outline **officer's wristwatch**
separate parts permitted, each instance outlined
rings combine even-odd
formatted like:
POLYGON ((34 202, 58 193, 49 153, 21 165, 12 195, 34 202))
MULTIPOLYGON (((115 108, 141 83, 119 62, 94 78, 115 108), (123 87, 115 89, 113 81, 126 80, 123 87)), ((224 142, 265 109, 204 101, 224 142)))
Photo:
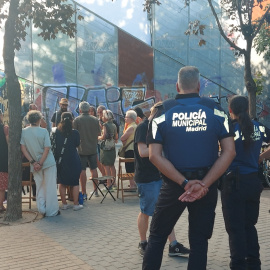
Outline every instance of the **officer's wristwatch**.
POLYGON ((186 179, 185 179, 181 185, 182 188, 185 188, 186 184, 190 181, 186 179))

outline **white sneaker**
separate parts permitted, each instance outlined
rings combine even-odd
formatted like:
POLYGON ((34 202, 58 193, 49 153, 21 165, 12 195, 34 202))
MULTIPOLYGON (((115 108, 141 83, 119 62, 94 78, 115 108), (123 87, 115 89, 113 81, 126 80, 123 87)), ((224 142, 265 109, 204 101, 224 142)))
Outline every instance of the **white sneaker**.
POLYGON ((78 204, 80 205, 75 205, 73 206, 73 210, 76 211, 83 209, 83 205, 82 205, 78 204))
POLYGON ((64 210, 66 210, 72 207, 72 205, 68 204, 62 204, 62 205, 61 209, 64 210))

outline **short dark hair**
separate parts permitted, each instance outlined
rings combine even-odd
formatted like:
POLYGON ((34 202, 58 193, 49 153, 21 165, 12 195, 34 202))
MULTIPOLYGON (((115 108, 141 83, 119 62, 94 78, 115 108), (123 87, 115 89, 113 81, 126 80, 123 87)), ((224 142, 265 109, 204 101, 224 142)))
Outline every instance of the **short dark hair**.
POLYGON ((94 106, 90 106, 90 110, 93 110, 94 112, 94 116, 97 116, 96 112, 96 108, 94 106))
POLYGON ((37 105, 33 103, 32 102, 29 106, 29 110, 37 110, 37 105))
POLYGON ((134 110, 137 114, 137 116, 143 119, 145 116, 142 109, 139 107, 135 107, 134 110))

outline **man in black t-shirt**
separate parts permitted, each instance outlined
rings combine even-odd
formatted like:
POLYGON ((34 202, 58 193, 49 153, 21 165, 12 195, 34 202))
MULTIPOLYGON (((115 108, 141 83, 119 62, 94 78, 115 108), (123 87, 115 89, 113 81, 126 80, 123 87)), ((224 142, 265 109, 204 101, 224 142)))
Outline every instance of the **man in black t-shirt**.
MULTIPOLYGON (((146 235, 148 227, 149 217, 153 215, 153 214, 158 197, 162 182, 159 172, 155 166, 151 163, 148 157, 149 155, 149 150, 146 144, 146 137, 149 123, 148 119, 144 119, 138 126, 135 132, 134 143, 135 171, 135 181, 138 187, 138 191, 140 200, 140 207, 141 211, 138 216, 138 228, 141 240, 138 247, 140 253, 143 257, 147 244, 146 235)), ((175 236, 174 228, 168 238, 170 242, 169 249, 169 256, 178 256, 186 254, 189 254, 189 249, 184 247, 182 244, 178 243, 175 236)))
MULTIPOLYGON (((55 112, 52 117, 51 119, 52 125, 52 127, 58 127, 56 126, 60 123, 61 119, 61 116, 63 112, 67 112, 68 110, 67 111, 68 105, 68 99, 66 98, 61 98, 60 103, 59 101, 60 109, 60 110, 55 112)), ((74 118, 74 117, 73 113, 71 113, 73 118, 74 118)))

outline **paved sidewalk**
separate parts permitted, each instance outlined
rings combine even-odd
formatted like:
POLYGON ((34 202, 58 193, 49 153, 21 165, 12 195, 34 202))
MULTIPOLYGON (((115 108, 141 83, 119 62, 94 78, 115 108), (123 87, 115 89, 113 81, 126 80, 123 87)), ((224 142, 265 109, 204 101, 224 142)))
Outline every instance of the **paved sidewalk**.
MULTIPOLYGON (((106 269, 110 270, 123 269, 141 269, 142 260, 137 249, 139 239, 136 221, 139 209, 137 197, 127 198, 124 204, 119 199, 115 202, 109 197, 100 205, 101 197, 86 201, 84 210, 76 212, 70 209, 61 212, 60 216, 42 219, 36 222, 13 226, 0 226, 1 244, 1 270, 34 269, 71 269, 99 270, 106 269)), ((216 211, 216 221, 213 236, 209 243, 208 262, 208 270, 223 270, 228 269, 229 258, 228 241, 225 229, 219 200, 216 211)), ((262 270, 270 270, 270 216, 269 212, 270 206, 270 190, 266 190, 262 193, 260 216, 257 227, 259 235, 261 248, 262 270)), ((187 258, 171 258, 167 256, 168 248, 168 243, 165 248, 162 269, 186 269, 187 263, 187 258)), ((187 233, 187 210, 176 225, 177 239, 188 246, 187 233)), ((90 188, 90 182, 87 187, 90 188)))
MULTIPOLYGON (((139 237, 137 227, 137 218, 139 211, 139 199, 135 197, 125 198, 125 204, 118 198, 115 203, 109 195, 101 205, 100 202, 103 197, 93 197, 84 204, 84 209, 80 211, 73 211, 72 208, 61 212, 60 216, 42 219, 36 222, 28 223, 15 226, 0 226, 0 241, 1 245, 0 270, 7 270, 46 269, 55 270, 65 269, 70 270, 115 270, 120 269, 127 270, 131 269, 136 270, 141 269, 142 259, 138 251, 139 237)), ((216 217, 213 235, 209 242, 208 261, 208 270, 229 270, 229 258, 228 239, 223 220, 220 199, 216 209, 216 217)), ((270 190, 264 190, 261 199, 260 216, 257 226, 261 249, 262 270, 270 270, 270 212, 270 190)), ((187 269, 188 258, 168 258, 168 242, 165 248, 161 270, 187 269)), ((186 210, 175 227, 178 241, 188 247, 188 216, 186 210)), ((93 188, 89 180, 87 185, 88 195, 93 188)), ((27 210, 28 205, 24 204, 22 209, 27 210)), ((32 210, 37 210, 34 201, 32 210)), ((116 197, 116 191, 112 194, 116 197)))

